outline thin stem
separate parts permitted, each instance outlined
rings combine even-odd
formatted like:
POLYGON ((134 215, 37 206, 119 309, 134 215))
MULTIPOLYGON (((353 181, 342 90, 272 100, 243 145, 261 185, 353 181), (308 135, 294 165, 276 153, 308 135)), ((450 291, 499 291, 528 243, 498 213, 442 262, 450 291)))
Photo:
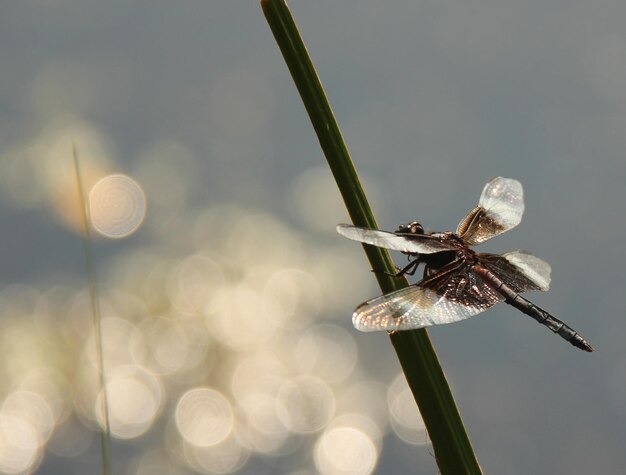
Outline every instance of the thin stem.
POLYGON ((73 153, 75 173, 77 183, 79 204, 81 212, 81 222, 84 251, 87 273, 90 303, 92 311, 95 343, 100 389, 102 393, 103 427, 100 431, 102 456, 103 475, 109 475, 111 462, 110 449, 110 443, 111 439, 109 410, 104 363, 100 308, 97 289, 97 282, 95 265, 93 259, 88 209, 86 203, 77 151, 73 143, 73 153))
MULTIPOLYGON (((340 131, 317 74, 289 10, 284 0, 261 0, 262 9, 302 99, 321 146, 354 224, 372 228, 377 226, 340 131)), ((442 474, 478 474, 482 473, 441 367, 425 329, 391 333, 390 337, 410 387, 420 410, 433 445, 438 466, 442 474)), ((373 269, 390 273, 395 272, 392 260, 385 249, 365 245, 364 249, 373 269)), ((388 292, 407 285, 406 280, 391 277, 377 271, 376 277, 383 292, 388 292)))

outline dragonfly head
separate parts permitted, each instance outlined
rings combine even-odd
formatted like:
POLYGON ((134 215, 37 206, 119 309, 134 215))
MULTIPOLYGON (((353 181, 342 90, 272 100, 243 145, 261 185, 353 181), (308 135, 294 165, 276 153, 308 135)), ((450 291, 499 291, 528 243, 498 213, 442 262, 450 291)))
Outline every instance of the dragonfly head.
POLYGON ((424 229, 422 225, 416 221, 406 224, 401 224, 394 233, 407 234, 424 234, 424 229))

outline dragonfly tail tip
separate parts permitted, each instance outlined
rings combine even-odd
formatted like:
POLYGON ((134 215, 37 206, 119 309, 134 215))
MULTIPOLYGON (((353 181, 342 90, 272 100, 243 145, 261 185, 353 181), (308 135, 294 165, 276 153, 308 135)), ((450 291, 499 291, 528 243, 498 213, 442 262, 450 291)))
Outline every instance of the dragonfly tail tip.
POLYGON ((591 352, 595 351, 594 350, 586 341, 583 341, 581 347, 584 351, 591 352))

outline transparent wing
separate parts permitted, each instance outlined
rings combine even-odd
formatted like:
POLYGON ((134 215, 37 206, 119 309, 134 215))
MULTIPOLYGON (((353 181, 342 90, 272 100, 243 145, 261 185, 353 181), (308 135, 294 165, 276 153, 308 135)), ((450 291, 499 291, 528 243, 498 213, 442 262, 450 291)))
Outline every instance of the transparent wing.
POLYGON ((503 297, 478 277, 468 266, 453 263, 442 269, 440 273, 417 284, 370 300, 362 304, 354 311, 352 321, 356 329, 365 332, 379 331, 406 330, 451 323, 463 320, 481 313, 492 306, 503 301, 503 297))
POLYGON ((456 232, 470 245, 476 245, 486 241, 517 226, 521 221, 524 209, 523 190, 521 183, 514 179, 499 177, 495 177, 486 184, 480 197, 478 205, 459 225, 456 232))
POLYGON ((346 224, 339 224, 336 229, 339 234, 349 239, 383 248, 409 253, 430 254, 457 249, 454 245, 444 242, 438 237, 420 234, 398 234, 377 230, 357 227, 346 224))
POLYGON ((536 284, 538 290, 546 291, 549 290, 551 279, 551 267, 548 263, 526 251, 521 250, 517 250, 502 255, 505 259, 523 272, 525 276, 536 284))
POLYGON ((514 291, 518 293, 534 290, 538 290, 545 291, 549 290, 551 269, 549 264, 526 251, 517 250, 503 255, 483 254, 478 255, 481 264, 493 272, 509 287, 514 291))
POLYGON ((449 300, 430 289, 424 289, 414 285, 368 301, 361 305, 354 311, 352 320, 355 328, 361 332, 407 330, 451 323, 466 319, 483 312, 493 304, 481 306, 467 306, 461 303, 449 300))

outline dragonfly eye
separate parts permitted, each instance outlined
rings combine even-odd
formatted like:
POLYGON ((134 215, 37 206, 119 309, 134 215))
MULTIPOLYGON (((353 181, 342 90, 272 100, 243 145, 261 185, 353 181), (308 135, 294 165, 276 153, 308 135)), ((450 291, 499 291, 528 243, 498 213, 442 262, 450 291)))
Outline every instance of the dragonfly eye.
POLYGON ((412 222, 410 225, 410 232, 413 234, 424 234, 424 229, 422 225, 420 223, 416 222, 412 222))
POLYGON ((408 224, 401 224, 395 232, 397 233, 414 234, 424 234, 424 229, 420 223, 416 222, 412 222, 408 224))

